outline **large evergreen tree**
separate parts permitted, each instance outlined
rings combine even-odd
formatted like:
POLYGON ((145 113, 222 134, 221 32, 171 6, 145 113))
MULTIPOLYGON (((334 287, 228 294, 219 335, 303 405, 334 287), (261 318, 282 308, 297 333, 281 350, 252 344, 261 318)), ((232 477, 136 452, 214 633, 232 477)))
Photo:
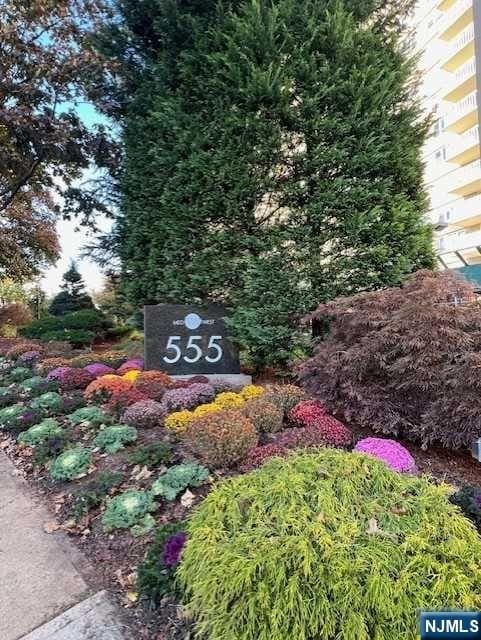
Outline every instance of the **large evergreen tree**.
POLYGON ((76 265, 73 261, 70 267, 63 276, 63 283, 61 287, 61 291, 55 296, 50 305, 49 311, 52 315, 59 316, 86 309, 94 309, 94 305, 90 296, 86 291, 84 282, 81 275, 78 270, 76 265))
POLYGON ((121 1, 131 40, 125 50, 136 65, 129 67, 130 96, 124 133, 126 152, 122 211, 116 233, 128 292, 134 302, 170 301, 174 302, 221 301, 232 309, 232 327, 237 338, 259 362, 277 362, 288 359, 296 339, 295 319, 330 297, 397 284, 411 271, 432 265, 431 235, 422 218, 427 208, 420 151, 427 132, 412 82, 414 63, 402 49, 401 26, 415 0, 250 0, 227 2, 165 0, 157 3, 121 1), (148 23, 148 34, 138 26, 148 23))

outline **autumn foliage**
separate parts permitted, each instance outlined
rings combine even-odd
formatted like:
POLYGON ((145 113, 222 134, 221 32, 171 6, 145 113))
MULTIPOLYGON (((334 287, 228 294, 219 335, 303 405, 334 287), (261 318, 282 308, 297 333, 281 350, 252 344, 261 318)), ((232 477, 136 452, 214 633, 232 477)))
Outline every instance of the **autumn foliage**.
POLYGON ((329 330, 317 347, 313 356, 299 367, 298 372, 302 385, 324 403, 330 411, 342 412, 348 420, 384 433, 420 441, 425 445, 436 443, 452 448, 468 447, 481 433, 481 302, 476 297, 473 286, 450 271, 434 272, 423 270, 411 276, 403 287, 338 299, 320 306, 311 318, 323 322, 329 319, 329 330))

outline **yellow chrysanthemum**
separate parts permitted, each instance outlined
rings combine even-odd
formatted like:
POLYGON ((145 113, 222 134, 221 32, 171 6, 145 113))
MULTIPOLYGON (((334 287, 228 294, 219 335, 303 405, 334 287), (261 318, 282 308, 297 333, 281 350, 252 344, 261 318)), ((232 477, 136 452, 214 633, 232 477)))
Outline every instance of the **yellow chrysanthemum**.
POLYGON ((264 394, 265 391, 263 387, 258 385, 254 385, 250 384, 252 385, 247 385, 240 390, 240 394, 246 401, 260 396, 264 394))
POLYGON ((107 374, 102 376, 98 379, 105 380, 123 379, 121 378, 123 377, 115 374, 114 374, 107 374))
POLYGON ((137 370, 130 370, 122 376, 123 379, 129 382, 130 382, 134 383, 138 377, 141 371, 137 370))
POLYGON ((224 409, 237 408, 243 406, 245 402, 244 398, 240 394, 233 392, 223 392, 218 395, 215 399, 215 404, 224 409))
POLYGON ((217 412, 223 409, 218 404, 214 403, 209 403, 198 406, 193 413, 195 418, 201 417, 207 414, 217 412))
POLYGON ((166 429, 175 432, 181 432, 185 430, 187 426, 194 418, 194 414, 190 411, 186 410, 176 412, 172 413, 165 418, 164 425, 166 429))

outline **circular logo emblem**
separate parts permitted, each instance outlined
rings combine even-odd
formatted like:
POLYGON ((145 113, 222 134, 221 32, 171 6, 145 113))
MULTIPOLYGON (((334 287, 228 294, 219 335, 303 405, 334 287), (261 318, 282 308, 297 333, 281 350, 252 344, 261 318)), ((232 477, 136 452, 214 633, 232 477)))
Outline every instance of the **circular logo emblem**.
POLYGON ((191 313, 187 315, 186 315, 184 320, 185 324, 186 327, 190 330, 195 330, 201 325, 202 321, 201 317, 197 314, 195 313, 191 313))

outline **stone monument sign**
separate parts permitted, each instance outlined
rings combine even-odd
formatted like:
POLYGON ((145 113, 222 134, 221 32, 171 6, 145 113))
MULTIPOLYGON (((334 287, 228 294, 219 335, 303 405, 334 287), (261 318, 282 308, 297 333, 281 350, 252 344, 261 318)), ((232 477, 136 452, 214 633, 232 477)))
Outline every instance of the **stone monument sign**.
POLYGON ((161 370, 173 376, 209 375, 216 376, 240 374, 240 368, 238 351, 229 339, 227 333, 225 309, 219 305, 211 305, 200 307, 186 305, 161 304, 144 306, 145 340, 145 366, 147 370, 161 370))

